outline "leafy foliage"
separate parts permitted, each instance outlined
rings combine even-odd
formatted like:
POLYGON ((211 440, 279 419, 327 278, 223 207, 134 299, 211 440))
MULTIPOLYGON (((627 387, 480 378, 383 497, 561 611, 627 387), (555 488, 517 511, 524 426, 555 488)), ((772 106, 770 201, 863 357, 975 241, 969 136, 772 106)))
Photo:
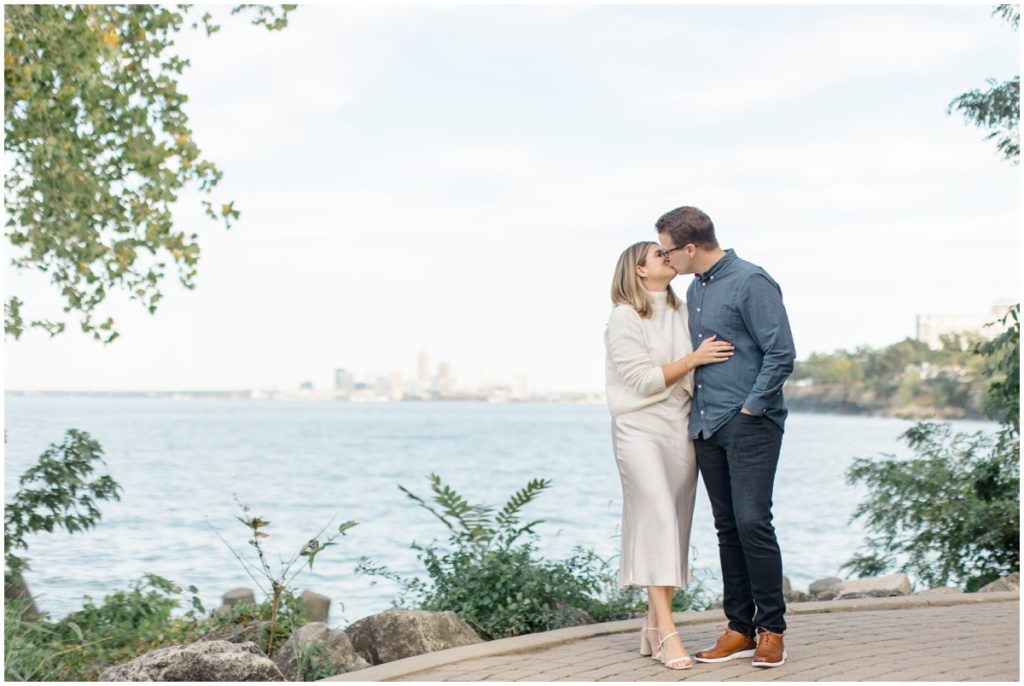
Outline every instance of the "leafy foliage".
POLYGON ((239 603, 212 617, 202 618, 204 609, 193 585, 183 589, 166 578, 147 573, 141 580, 132 582, 129 590, 114 591, 96 605, 88 595, 82 609, 56 622, 45 617, 38 621, 24 621, 20 611, 25 601, 5 602, 5 678, 10 681, 97 681, 102 670, 162 647, 191 643, 206 637, 229 637, 244 632, 245 638, 266 645, 272 631, 278 643, 285 641, 295 629, 307 622, 300 599, 290 592, 282 596, 279 609, 274 610, 270 598, 258 603, 239 603), (272 626, 269 620, 276 613, 283 620, 272 626))
POLYGON ((35 464, 19 478, 20 488, 5 508, 5 565, 8 571, 20 571, 27 568, 27 561, 16 554, 15 550, 27 550, 26 536, 33 533, 61 528, 70 533, 92 528, 101 517, 96 501, 113 499, 120 500, 120 486, 110 476, 104 475, 93 481, 87 481, 94 469, 94 462, 103 462, 101 447, 87 432, 72 429, 67 431, 63 444, 51 444, 35 464))
MULTIPOLYGON (((961 94, 952 100, 947 109, 947 114, 958 111, 971 123, 978 127, 989 131, 985 140, 995 140, 997 149, 1005 160, 1018 165, 1020 152, 1019 132, 1020 99, 1019 74, 1010 79, 1002 82, 990 78, 986 80, 988 89, 977 89, 961 94)), ((1019 5, 1002 4, 997 6, 993 13, 1008 22, 1014 30, 1018 30, 1020 14, 1019 5)))
POLYGON ((984 356, 976 352, 981 339, 965 335, 946 335, 939 350, 933 350, 926 343, 909 338, 881 349, 862 346, 852 351, 840 350, 831 354, 814 353, 805 361, 798 361, 790 384, 786 390, 788 403, 796 410, 823 409, 844 412, 898 412, 913 406, 973 417, 981 417, 988 378, 984 356))
MULTIPOLYGON (((175 229, 171 210, 183 189, 195 187, 203 196, 205 214, 229 227, 240 214, 231 201, 216 203, 209 197, 223 176, 218 167, 202 157, 183 108, 187 98, 177 85, 189 62, 173 52, 174 38, 192 11, 189 6, 133 5, 41 5, 5 5, 5 203, 14 267, 44 271, 65 300, 64 311, 79 313, 82 330, 108 343, 118 336, 113 319, 96 313, 110 292, 119 289, 155 312, 169 261, 177 267, 181 284, 193 289, 199 255, 198 234, 175 229)), ((54 335, 64 331, 65 322, 46 319, 25 320, 22 300, 12 295, 5 303, 5 334, 17 339, 27 328, 38 327, 54 335)), ((232 11, 256 11, 253 22, 274 31, 284 27, 293 5, 281 6, 280 14, 268 6, 242 5, 232 11)), ((212 34, 219 28, 207 12, 190 25, 212 34)))
POLYGON ((991 362, 988 366, 991 377, 985 409, 988 416, 1010 427, 1019 434, 1020 428, 1020 303, 1012 307, 999 321, 1007 329, 993 340, 980 343, 976 350, 991 362))
POLYGON ((992 341, 978 347, 990 360, 989 368, 995 371, 989 390, 989 412, 1003 424, 996 435, 954 433, 950 424, 920 422, 902 435, 917 456, 909 460, 889 459, 877 462, 859 457, 847 472, 848 483, 866 482, 870 496, 855 509, 852 519, 863 517, 869 532, 868 551, 859 553, 843 567, 862 575, 879 574, 896 567, 933 586, 956 582, 971 591, 1019 568, 1020 528, 1019 475, 1019 343, 1020 325, 1018 304, 1001 321, 1008 329, 992 341))
POLYGON ((295 656, 296 665, 293 681, 318 681, 345 672, 345 665, 334 662, 329 652, 324 646, 318 643, 311 643, 306 649, 296 651, 295 656))
MULTIPOLYGON (((411 544, 424 568, 429 582, 419 578, 402 576, 363 556, 356 572, 387 578, 397 583, 402 591, 394 603, 399 607, 413 607, 434 611, 453 610, 485 638, 494 639, 574 625, 587 615, 597 621, 623 619, 645 611, 646 606, 641 589, 621 589, 608 561, 581 547, 574 548, 570 556, 562 560, 548 560, 539 555, 536 544, 538 519, 523 523, 522 510, 552 484, 550 480, 534 479, 508 499, 501 509, 470 502, 434 474, 430 474, 432 504, 401 485, 402 492, 441 521, 449 531, 448 546, 411 544)), ((677 596, 680 604, 690 607, 704 601, 703 590, 677 596)))
POLYGON ((880 461, 858 458, 847 472, 848 483, 865 482, 871 496, 857 507, 852 518, 863 517, 871 535, 868 540, 869 553, 861 553, 844 567, 865 577, 882 573, 897 567, 931 587, 954 583, 972 590, 1019 568, 1019 476, 1018 443, 1007 434, 993 435, 954 433, 950 425, 924 421, 907 430, 902 436, 917 455, 909 460, 889 459, 880 461))
POLYGON ((551 480, 533 479, 522 489, 513 494, 496 515, 493 507, 480 504, 471 504, 449 486, 443 483, 439 475, 433 474, 428 475, 434 500, 441 512, 403 486, 399 485, 400 490, 446 525, 451 532, 453 545, 466 547, 480 557, 493 547, 505 550, 523 535, 534 533, 533 528, 543 520, 536 520, 520 526, 520 510, 535 499, 540 493, 550 487, 551 480))
POLYGON ((321 543, 320 538, 333 521, 327 524, 301 547, 299 551, 286 562, 282 560, 279 569, 276 573, 270 567, 261 541, 270 535, 263 529, 271 524, 259 516, 252 516, 248 505, 239 502, 236 494, 235 501, 243 509, 243 515, 235 518, 250 530, 251 536, 248 542, 255 552, 257 563, 244 558, 218 533, 217 534, 241 564, 249 576, 265 595, 270 598, 271 608, 270 627, 265 650, 268 656, 273 655, 278 623, 277 611, 283 598, 292 595, 291 586, 294 579, 305 567, 301 565, 293 571, 292 569, 301 556, 305 559, 306 566, 312 569, 316 556, 325 549, 336 544, 335 538, 346 535, 349 530, 358 524, 354 521, 346 521, 339 525, 336 534, 321 543), (263 586, 263 581, 267 581, 267 586, 263 586), (259 580, 258 575, 264 578, 259 580))
POLYGON ((88 595, 82 609, 56 622, 21 620, 15 608, 5 608, 5 659, 5 678, 9 680, 39 680, 96 681, 104 668, 157 648, 184 642, 196 631, 203 608, 193 585, 183 589, 163 577, 147 573, 142 580, 132 582, 130 590, 111 593, 97 606, 88 595), (184 604, 190 607, 183 616, 173 620, 170 613, 184 604))

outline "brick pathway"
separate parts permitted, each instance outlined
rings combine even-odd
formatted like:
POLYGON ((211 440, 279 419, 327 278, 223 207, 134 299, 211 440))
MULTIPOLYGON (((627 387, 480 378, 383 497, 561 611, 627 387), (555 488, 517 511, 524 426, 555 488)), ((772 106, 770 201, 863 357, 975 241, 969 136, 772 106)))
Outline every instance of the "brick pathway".
MULTIPOLYGON (((692 670, 672 671, 638 654, 636 633, 603 635, 521 653, 472 659, 410 674, 395 680, 406 681, 764 681, 1019 681, 1019 601, 980 604, 787 616, 787 663, 780 668, 754 669, 747 659, 718 664, 696 664, 692 670)), ((680 634, 691 653, 713 643, 718 632, 715 623, 680 626, 680 634)))

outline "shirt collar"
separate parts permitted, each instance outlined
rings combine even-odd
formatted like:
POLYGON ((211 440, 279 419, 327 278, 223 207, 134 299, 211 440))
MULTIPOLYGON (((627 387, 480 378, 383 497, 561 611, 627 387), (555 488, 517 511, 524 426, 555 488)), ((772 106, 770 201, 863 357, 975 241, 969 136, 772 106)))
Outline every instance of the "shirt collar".
POLYGON ((733 262, 737 259, 737 257, 733 249, 725 249, 725 255, 723 256, 703 274, 695 274, 696 278, 703 279, 717 275, 724 271, 733 262))

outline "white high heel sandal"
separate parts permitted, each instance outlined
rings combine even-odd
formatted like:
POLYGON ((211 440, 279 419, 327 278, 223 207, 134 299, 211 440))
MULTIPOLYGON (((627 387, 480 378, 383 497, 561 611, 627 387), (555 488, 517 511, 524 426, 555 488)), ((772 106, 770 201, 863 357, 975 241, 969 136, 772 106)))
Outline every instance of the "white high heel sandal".
POLYGON ((661 661, 664 665, 670 669, 677 670, 683 670, 693 668, 693 660, 688 654, 668 661, 664 659, 663 643, 673 636, 679 636, 678 631, 674 631, 658 641, 658 652, 654 655, 654 659, 661 661), (683 663, 688 662, 685 666, 675 667, 674 665, 683 663))
POLYGON ((648 627, 647 617, 644 618, 640 632, 640 656, 652 656, 653 650, 651 642, 647 635, 647 632, 652 631, 657 631, 657 629, 648 627))

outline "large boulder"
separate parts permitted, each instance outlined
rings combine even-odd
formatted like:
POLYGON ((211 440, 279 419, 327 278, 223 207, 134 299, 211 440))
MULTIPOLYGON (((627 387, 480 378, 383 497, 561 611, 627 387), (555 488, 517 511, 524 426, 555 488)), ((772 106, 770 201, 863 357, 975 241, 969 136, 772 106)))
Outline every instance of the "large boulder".
POLYGON ((345 630, 357 652, 374 665, 434 651, 482 642, 481 638, 457 615, 452 611, 440 612, 390 610, 361 619, 354 623, 345 630))
POLYGON ((844 581, 837 577, 826 577, 818 580, 811 583, 808 590, 810 595, 819 600, 828 600, 836 597, 839 585, 844 581))
POLYGON ((795 603, 813 601, 815 598, 809 594, 798 590, 790 590, 783 593, 785 601, 788 603, 795 603))
POLYGON ((842 582, 837 589, 836 599, 850 599, 868 597, 888 597, 909 595, 911 591, 909 579, 905 573, 899 573, 880 577, 869 577, 842 582))
POLYGON ((1019 572, 1014 572, 1002 578, 992 582, 977 590, 980 592, 995 592, 1016 591, 1020 589, 1019 579, 1020 575, 1019 572))
POLYGON ((226 641, 203 641, 187 645, 166 647, 152 651, 125 663, 107 668, 100 676, 99 681, 285 681, 285 677, 276 665, 252 642, 237 644, 226 641))
POLYGON ((275 650, 272 659, 289 681, 295 680, 300 657, 320 645, 327 654, 319 658, 330 662, 334 674, 359 670, 370 666, 368 662, 356 652, 348 635, 342 629, 333 629, 321 622, 312 622, 304 625, 295 631, 288 640, 279 650, 275 650))

